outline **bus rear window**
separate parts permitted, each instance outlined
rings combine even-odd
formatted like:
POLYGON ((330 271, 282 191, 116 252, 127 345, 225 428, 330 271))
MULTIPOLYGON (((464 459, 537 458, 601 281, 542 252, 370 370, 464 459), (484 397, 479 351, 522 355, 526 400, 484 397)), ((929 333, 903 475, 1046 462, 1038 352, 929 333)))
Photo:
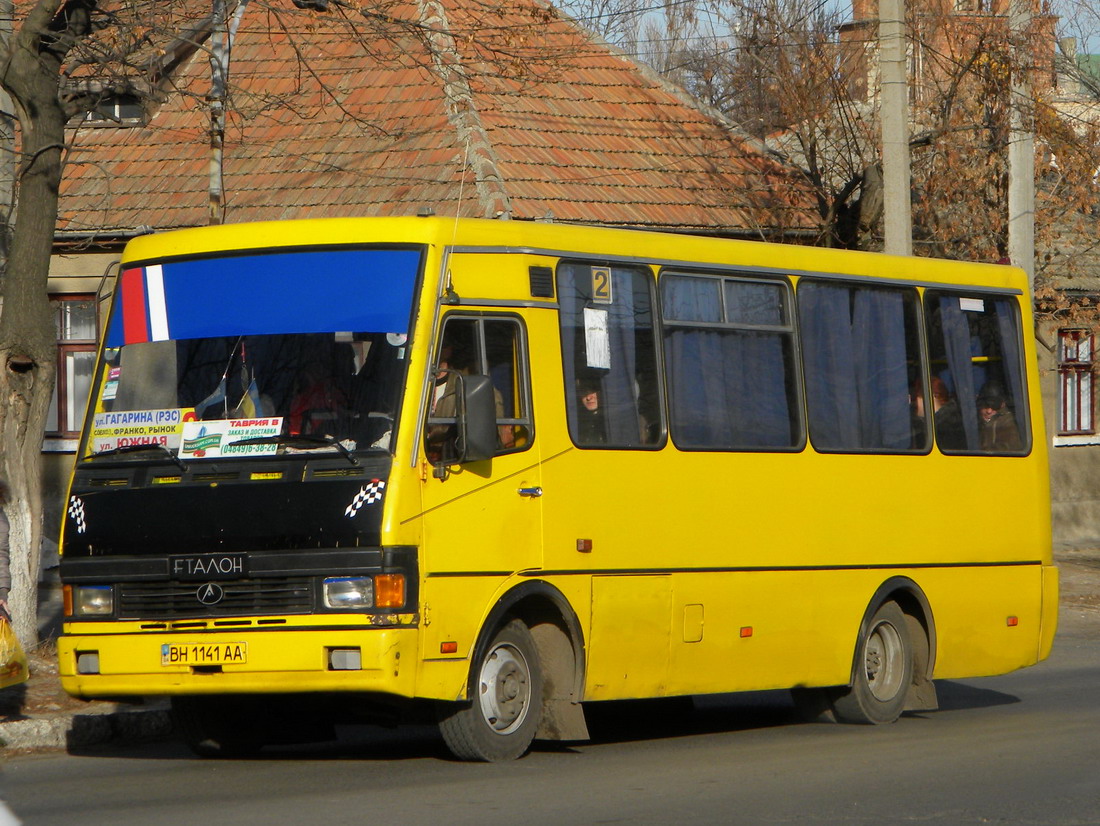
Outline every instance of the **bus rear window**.
POLYGON ((1021 366, 1020 330, 1016 302, 1008 297, 929 290, 925 296, 931 367, 931 387, 934 404, 933 424, 937 443, 942 451, 1014 454, 1025 452, 1029 445, 1026 394, 1021 366))

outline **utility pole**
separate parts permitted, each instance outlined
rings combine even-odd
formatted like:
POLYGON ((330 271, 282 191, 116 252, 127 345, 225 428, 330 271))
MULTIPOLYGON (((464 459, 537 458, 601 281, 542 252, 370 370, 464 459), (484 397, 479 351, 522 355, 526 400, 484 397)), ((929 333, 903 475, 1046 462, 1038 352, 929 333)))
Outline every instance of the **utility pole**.
POLYGON ((1008 214, 1008 255, 1011 263, 1025 270, 1033 292, 1035 274, 1034 207, 1035 185, 1032 77, 1032 55, 1029 39, 1032 21, 1031 0, 1010 0, 1009 25, 1013 56, 1008 157, 1009 171, 1008 214))
POLYGON ((908 130, 908 90, 906 73, 906 40, 904 20, 904 0, 879 0, 879 15, 880 113, 883 151, 885 253, 901 255, 912 255, 912 231, 909 139, 908 130))

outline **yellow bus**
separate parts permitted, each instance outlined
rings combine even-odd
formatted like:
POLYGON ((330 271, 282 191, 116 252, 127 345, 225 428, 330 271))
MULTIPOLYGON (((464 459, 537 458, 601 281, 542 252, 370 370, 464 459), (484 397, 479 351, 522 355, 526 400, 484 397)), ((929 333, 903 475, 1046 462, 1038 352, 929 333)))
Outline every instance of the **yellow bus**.
POLYGON ((1002 674, 1046 658, 1056 629, 1057 573, 1051 558, 1047 471, 1027 280, 1016 268, 689 236, 520 222, 410 216, 242 224, 142 236, 126 247, 76 463, 62 539, 65 616, 59 651, 62 685, 78 698, 169 695, 183 736, 199 755, 228 755, 326 735, 333 719, 435 719, 455 756, 479 760, 515 759, 538 739, 585 740, 584 703, 789 688, 802 708, 851 722, 888 723, 907 710, 936 708, 935 680, 1002 674))

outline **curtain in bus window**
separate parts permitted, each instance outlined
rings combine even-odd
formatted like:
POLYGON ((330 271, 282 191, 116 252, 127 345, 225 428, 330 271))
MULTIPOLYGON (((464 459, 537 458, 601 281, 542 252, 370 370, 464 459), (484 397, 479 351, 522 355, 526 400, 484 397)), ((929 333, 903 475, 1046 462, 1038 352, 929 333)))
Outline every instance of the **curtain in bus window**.
POLYGON ((1026 420, 1026 398, 1020 372, 1021 362, 1015 312, 1012 303, 1006 300, 996 300, 995 305, 996 314, 1001 341, 1002 367, 1006 387, 1009 393, 1009 407, 1013 410, 1021 441, 1026 443, 1026 428, 1024 424, 1026 420))
POLYGON ((858 397, 855 370, 855 355, 851 332, 849 293, 847 289, 804 283, 799 289, 799 303, 811 438, 816 446, 834 449, 860 446, 858 422, 855 405, 858 397))
POLYGON ((961 309, 959 295, 941 295, 939 299, 940 319, 948 373, 941 375, 959 405, 965 444, 962 449, 977 450, 979 446, 978 422, 975 411, 977 392, 972 364, 972 346, 970 326, 966 313, 961 309))
POLYGON ((628 445, 638 443, 640 411, 638 407, 635 383, 636 369, 636 343, 634 333, 635 319, 634 296, 629 273, 613 272, 612 278, 616 294, 614 303, 605 308, 598 308, 607 311, 607 324, 611 350, 611 368, 601 376, 602 402, 606 412, 607 433, 610 443, 628 445))
MULTIPOLYGON (((683 448, 719 448, 790 447, 793 441, 788 389, 789 374, 782 334, 701 327, 677 327, 675 322, 721 322, 720 279, 668 276, 662 280, 662 306, 666 324, 665 338, 666 372, 669 378, 673 439, 683 448)), ((765 324, 782 324, 781 289, 778 285, 750 285, 731 281, 727 290, 727 313, 735 320, 765 324), (736 287, 761 286, 754 294, 736 287)))
POLYGON ((811 438, 816 447, 828 450, 856 449, 909 450, 912 430, 908 387, 904 295, 899 291, 856 288, 803 282, 799 289, 803 348, 811 438))
POLYGON ((861 432, 864 447, 904 450, 910 446, 912 426, 907 376, 906 344, 903 294, 897 291, 856 289, 853 311, 853 335, 855 346, 861 432))

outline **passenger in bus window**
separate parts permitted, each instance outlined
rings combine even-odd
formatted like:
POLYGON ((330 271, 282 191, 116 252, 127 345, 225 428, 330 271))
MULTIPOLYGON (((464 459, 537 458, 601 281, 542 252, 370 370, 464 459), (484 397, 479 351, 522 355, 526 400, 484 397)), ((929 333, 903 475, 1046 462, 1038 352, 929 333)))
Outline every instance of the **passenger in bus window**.
POLYGON ((1022 446, 1016 421, 1012 412, 1008 409, 1007 402, 1003 388, 995 382, 988 382, 982 387, 977 400, 977 406, 979 418, 980 447, 983 452, 1008 452, 1020 450, 1022 446))
POLYGON ((918 449, 925 447, 927 437, 927 430, 926 409, 923 389, 920 379, 916 379, 911 383, 909 396, 911 427, 911 448, 918 449))
POLYGON ((604 412, 600 406, 600 388, 597 380, 579 380, 578 385, 577 430, 577 440, 579 444, 588 445, 598 445, 606 443, 606 424, 604 420, 604 412))
MULTIPOLYGON (((458 407, 459 375, 470 375, 474 367, 474 354, 463 346, 444 343, 441 350, 430 402, 430 415, 435 418, 452 418, 456 416, 458 407)), ((456 437, 454 424, 434 424, 428 426, 426 437, 429 457, 434 461, 445 457, 442 446, 456 437)), ((510 425, 498 425, 498 437, 501 448, 508 449, 514 445, 514 428, 510 425)), ((497 420, 504 418, 502 394, 494 386, 494 398, 497 420)))
MULTIPOLYGON (((457 406, 458 378, 453 371, 466 372, 459 368, 455 358, 453 345, 445 343, 441 348, 429 404, 429 415, 434 418, 451 418, 456 415, 457 406)), ((429 424, 426 433, 426 449, 430 460, 437 461, 447 458, 452 454, 445 450, 445 446, 453 447, 453 441, 456 435, 455 424, 429 424)), ((463 359, 460 354, 457 359, 463 359)))
POLYGON ((938 444, 942 449, 953 450, 964 450, 966 446, 966 439, 958 401, 949 391, 945 382, 938 376, 933 376, 931 380, 934 425, 938 444))
POLYGON ((298 391, 292 399, 288 424, 290 434, 295 435, 321 435, 336 436, 336 420, 347 407, 346 397, 341 389, 335 385, 335 379, 321 363, 311 361, 306 364, 298 382, 298 391))

